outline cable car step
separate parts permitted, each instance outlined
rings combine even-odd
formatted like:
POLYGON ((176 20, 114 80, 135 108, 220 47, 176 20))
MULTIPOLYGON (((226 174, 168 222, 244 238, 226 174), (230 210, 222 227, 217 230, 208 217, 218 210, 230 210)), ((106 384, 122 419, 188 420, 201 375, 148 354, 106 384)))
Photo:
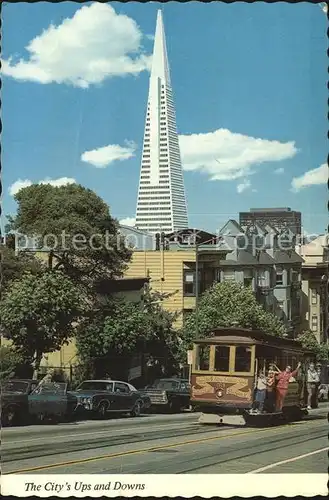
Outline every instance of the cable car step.
POLYGON ((243 416, 241 415, 222 415, 202 413, 198 420, 198 423, 203 424, 208 424, 217 425, 221 424, 238 425, 245 425, 245 420, 243 416))

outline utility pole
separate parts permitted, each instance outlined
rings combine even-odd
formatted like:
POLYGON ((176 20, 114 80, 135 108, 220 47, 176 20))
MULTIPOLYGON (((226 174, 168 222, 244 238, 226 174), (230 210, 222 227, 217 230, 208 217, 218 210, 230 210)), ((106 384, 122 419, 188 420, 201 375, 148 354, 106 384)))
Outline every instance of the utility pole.
POLYGON ((196 286, 195 294, 195 319, 196 337, 197 339, 199 334, 198 313, 198 309, 199 289, 199 263, 198 248, 198 244, 195 240, 195 257, 196 261, 195 268, 196 275, 195 280, 195 288, 196 286))

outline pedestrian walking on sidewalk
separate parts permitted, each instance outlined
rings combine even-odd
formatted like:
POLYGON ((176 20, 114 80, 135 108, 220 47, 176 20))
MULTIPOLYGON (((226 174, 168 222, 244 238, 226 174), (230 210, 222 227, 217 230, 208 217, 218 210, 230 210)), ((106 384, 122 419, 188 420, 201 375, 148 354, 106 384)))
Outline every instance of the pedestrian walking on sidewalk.
POLYGON ((314 363, 311 362, 307 371, 307 408, 310 409, 312 408, 312 400, 314 397, 314 406, 317 407, 318 405, 317 397, 318 395, 318 389, 320 381, 320 378, 318 372, 315 368, 314 363))

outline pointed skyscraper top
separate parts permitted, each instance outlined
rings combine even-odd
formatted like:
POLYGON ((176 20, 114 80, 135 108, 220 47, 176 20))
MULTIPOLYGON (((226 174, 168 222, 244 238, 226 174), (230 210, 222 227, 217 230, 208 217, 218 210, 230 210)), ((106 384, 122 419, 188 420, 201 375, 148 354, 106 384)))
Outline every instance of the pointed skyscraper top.
POLYGON ((151 77, 157 77, 163 79, 166 83, 170 85, 170 75, 167 55, 166 42, 163 22, 162 15, 162 11, 158 9, 156 28, 154 47, 153 54, 152 64, 151 77))
POLYGON ((141 169, 136 210, 136 227, 140 229, 151 233, 164 232, 168 233, 187 228, 188 223, 183 174, 180 155, 173 95, 170 80, 169 66, 167 58, 166 43, 161 10, 159 10, 157 16, 156 32, 155 36, 152 67, 150 78, 148 100, 146 114, 143 150, 141 162, 141 169))

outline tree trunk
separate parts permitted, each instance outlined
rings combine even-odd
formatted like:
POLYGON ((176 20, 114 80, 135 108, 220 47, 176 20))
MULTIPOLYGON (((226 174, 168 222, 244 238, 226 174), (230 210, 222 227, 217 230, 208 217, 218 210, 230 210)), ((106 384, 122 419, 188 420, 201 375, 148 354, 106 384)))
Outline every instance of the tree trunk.
POLYGON ((34 357, 34 361, 32 362, 33 372, 33 380, 37 380, 38 378, 39 371, 42 358, 42 353, 36 351, 34 357))
POLYGON ((53 266, 53 250, 51 249, 48 255, 48 269, 51 270, 52 270, 53 266))

